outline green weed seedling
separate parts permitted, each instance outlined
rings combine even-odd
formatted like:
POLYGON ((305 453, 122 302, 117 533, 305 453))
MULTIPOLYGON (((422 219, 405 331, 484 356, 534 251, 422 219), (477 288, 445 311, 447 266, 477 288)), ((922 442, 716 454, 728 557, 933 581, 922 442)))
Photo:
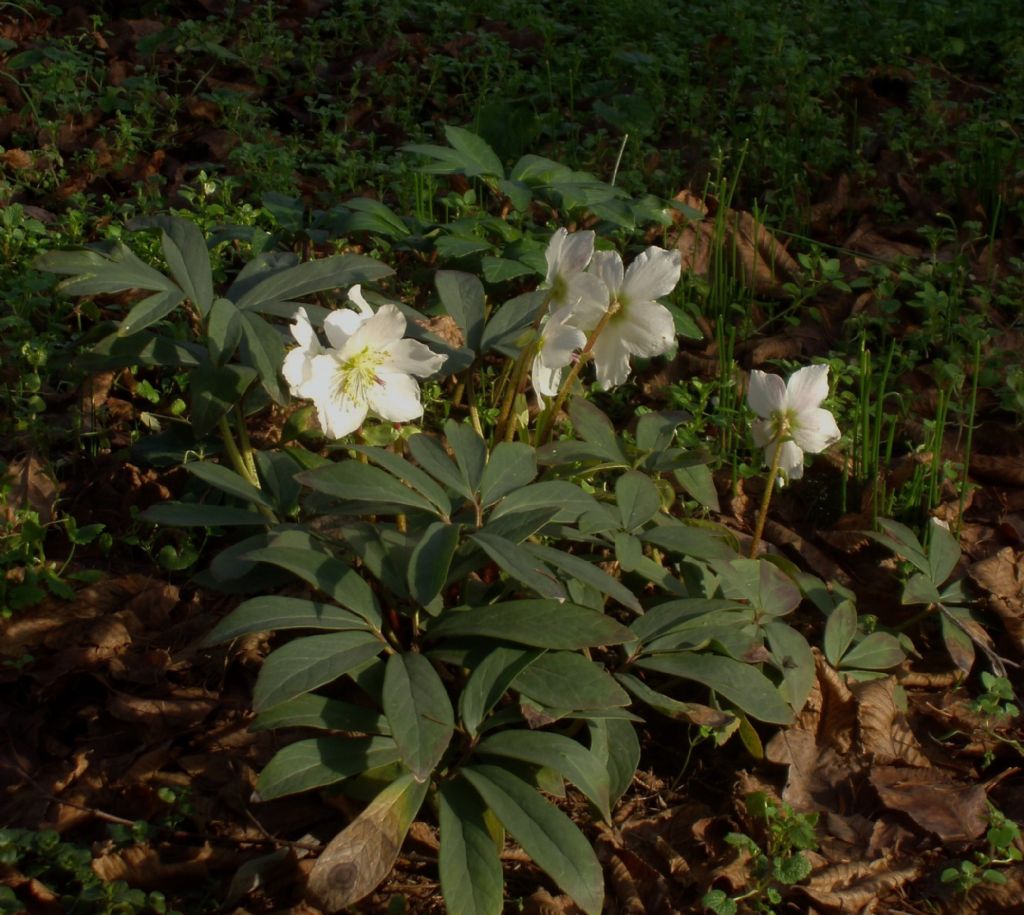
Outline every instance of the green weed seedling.
POLYGON ((1008 880, 1001 869, 1022 860, 1020 828, 1017 823, 1009 819, 990 803, 989 808, 989 827, 986 833, 986 848, 975 852, 971 860, 964 860, 943 870, 939 879, 945 884, 951 885, 958 894, 966 894, 976 887, 985 883, 997 885, 1005 884, 1008 880))
POLYGON ((758 825, 763 835, 760 842, 745 833, 730 833, 725 837, 728 843, 749 856, 750 887, 742 894, 732 897, 718 888, 710 891, 701 899, 704 907, 717 915, 735 915, 741 907, 766 915, 774 915, 782 901, 785 889, 799 883, 811 874, 812 864, 804 852, 817 849, 816 829, 818 813, 798 814, 786 803, 777 803, 762 792, 755 792, 747 796, 745 803, 748 814, 758 825))

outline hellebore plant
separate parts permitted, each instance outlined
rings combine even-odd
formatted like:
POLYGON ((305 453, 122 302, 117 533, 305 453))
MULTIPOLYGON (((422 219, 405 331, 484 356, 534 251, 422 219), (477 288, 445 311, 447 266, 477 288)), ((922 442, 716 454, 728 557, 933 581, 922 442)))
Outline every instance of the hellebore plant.
POLYGON ((785 384, 779 376, 756 370, 751 372, 748 394, 748 405, 759 418, 753 423, 752 430, 755 445, 765 449, 765 461, 770 467, 767 484, 757 520, 751 548, 751 557, 755 555, 761 538, 773 487, 778 477, 783 484, 788 480, 802 478, 804 453, 819 453, 840 439, 840 432, 832 414, 820 406, 828 394, 828 366, 815 365, 798 369, 785 384))

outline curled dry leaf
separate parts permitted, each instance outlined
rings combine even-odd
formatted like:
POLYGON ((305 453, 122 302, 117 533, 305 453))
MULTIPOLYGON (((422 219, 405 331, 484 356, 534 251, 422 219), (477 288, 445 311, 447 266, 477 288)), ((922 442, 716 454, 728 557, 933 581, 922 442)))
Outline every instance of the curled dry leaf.
POLYGON ((6 474, 13 484, 4 507, 4 515, 8 521, 13 520, 15 511, 28 509, 37 512, 41 525, 53 520, 57 494, 56 484, 45 471, 42 462, 32 454, 11 462, 8 466, 6 474))
POLYGON ((968 575, 977 586, 987 592, 989 606, 1001 619, 1005 629, 1018 651, 1024 652, 1024 561, 1024 553, 1019 553, 1011 547, 1005 547, 992 556, 975 563, 968 568, 968 575))
POLYGON ((896 682, 893 677, 856 684, 852 689, 858 701, 858 720, 863 751, 874 759, 876 764, 886 765, 896 763, 909 766, 928 768, 932 764, 922 752, 921 747, 909 726, 903 713, 897 708, 894 697, 896 682))
POLYGON ((845 915, 873 911, 879 900, 889 892, 916 880, 924 870, 923 863, 893 869, 889 857, 883 857, 869 862, 862 861, 838 864, 820 871, 812 876, 807 885, 798 888, 825 911, 845 915))
POLYGON ((936 769, 919 769, 885 766, 876 766, 870 770, 869 779, 886 808, 906 814, 920 827, 948 843, 962 843, 975 838, 983 833, 988 824, 987 795, 984 785, 965 786, 954 781, 936 769))

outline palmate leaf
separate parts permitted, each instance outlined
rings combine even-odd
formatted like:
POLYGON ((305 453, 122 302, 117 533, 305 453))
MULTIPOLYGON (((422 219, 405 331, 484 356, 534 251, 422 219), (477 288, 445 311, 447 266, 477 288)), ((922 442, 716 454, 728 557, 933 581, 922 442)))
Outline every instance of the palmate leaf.
POLYGON ((193 461, 183 465, 187 471, 210 486, 251 504, 271 509, 274 505, 263 493, 239 474, 221 465, 206 461, 193 461))
POLYGON ((433 160, 433 161, 419 167, 422 171, 441 174, 459 173, 471 177, 483 176, 497 178, 504 178, 504 169, 499 158, 491 148, 483 139, 467 130, 453 126, 446 126, 445 135, 451 147, 444 147, 432 144, 407 144, 402 147, 403 151, 421 154, 433 160))
POLYGON ((256 314, 241 314, 240 319, 241 336, 240 343, 240 355, 242 363, 255 369, 267 392, 276 403, 285 403, 285 397, 280 385, 278 375, 285 356, 285 351, 282 337, 272 326, 256 314))
POLYGON ((475 495, 478 491, 487 460, 487 450, 485 442, 468 421, 464 423, 458 423, 453 420, 447 420, 444 425, 445 435, 452 450, 466 491, 475 495))
POLYGON ((563 601, 567 596, 565 589, 543 562, 519 545, 510 541, 482 530, 471 535, 470 539, 484 550, 487 555, 505 572, 542 597, 563 601))
POLYGON ((621 718, 587 720, 587 725, 591 740, 591 752, 605 765, 609 778, 611 805, 614 806, 631 785, 640 759, 641 751, 639 740, 634 727, 630 721, 621 718))
POLYGON ((410 596, 422 606, 426 607, 433 602, 445 585, 454 555, 459 543, 461 526, 448 524, 438 521, 428 526, 409 557, 407 579, 410 596))
POLYGON ((208 363, 195 369, 190 376, 189 391, 191 402, 190 420, 196 436, 202 438, 213 430, 225 415, 243 400, 244 396, 258 376, 256 370, 247 366, 232 364, 218 367, 208 363))
POLYGON ((448 911, 457 915, 500 915, 503 908, 503 878, 498 843, 487 827, 486 807, 477 793, 462 778, 442 782, 437 794, 440 831, 440 847, 438 863, 442 892, 448 911))
POLYGON ((163 291, 180 290, 172 280, 143 262, 123 243, 118 242, 111 246, 105 245, 74 251, 59 251, 47 252, 37 257, 33 262, 34 268, 42 271, 70 275, 69 279, 61 281, 56 288, 61 292, 70 295, 89 295, 101 293, 117 293, 132 289, 163 291))
POLYGON ((299 482, 317 491, 333 497, 350 501, 372 503, 376 508, 367 511, 383 511, 385 506, 395 506, 421 509, 435 515, 439 514, 438 509, 431 501, 381 468, 351 460, 347 460, 300 473, 295 477, 299 482))
POLYGON ((269 307, 281 302, 294 300, 309 294, 335 288, 347 289, 356 284, 372 282, 392 274, 393 270, 382 262, 362 255, 344 254, 305 262, 285 269, 269 270, 267 275, 235 297, 233 289, 228 292, 240 310, 252 312, 266 312, 269 307))
POLYGON ((157 323, 173 311, 183 300, 182 291, 176 288, 160 291, 135 304, 120 324, 117 332, 119 337, 129 337, 157 323))
POLYGON ((643 612, 640 603, 631 591, 593 562, 562 550, 531 542, 523 545, 525 550, 569 576, 628 607, 638 613, 643 612))
POLYGON ((429 783, 416 781, 410 773, 399 777, 381 791, 367 807, 340 833, 326 846, 310 873, 308 891, 318 907, 330 912, 339 912, 369 894, 392 870, 408 830, 426 795, 429 783))
POLYGON ((350 449, 366 455, 370 462, 377 465, 418 492, 430 501, 446 519, 452 512, 452 502, 443 488, 422 470, 402 457, 382 448, 366 446, 352 446, 350 449))
POLYGON ((858 623, 858 614, 852 601, 844 600, 833 609, 829 616, 825 628, 823 639, 823 649, 827 660, 834 667, 838 668, 842 657, 849 647, 857 633, 858 623))
MULTIPOLYGON (((479 353, 483 334, 485 313, 485 292, 482 284, 477 277, 471 274, 458 271, 441 270, 436 272, 434 281, 443 306, 462 331, 466 346, 476 353, 479 353)), ((484 249, 490 246, 483 241, 484 249)))
POLYGON ((379 637, 369 632, 357 630, 305 637, 292 641, 268 655, 261 669, 254 689, 253 706, 255 711, 260 712, 331 682, 371 659, 383 650, 384 644, 379 637))
POLYGON ((870 634, 851 648, 840 660, 839 665, 844 669, 886 670, 897 666, 903 662, 906 656, 897 638, 889 633, 876 632, 870 634))
POLYGON ((160 229, 163 253, 174 279, 203 317, 208 313, 213 303, 213 279, 208 249, 201 230, 194 222, 178 217, 166 215, 157 215, 134 220, 129 224, 132 230, 154 228, 160 229))
POLYGON ((784 697, 794 711, 801 711, 816 681, 815 662, 810 646, 802 634, 787 624, 779 620, 772 620, 765 623, 763 627, 775 659, 776 665, 782 672, 783 680, 780 689, 784 697))
POLYGON ((260 800, 264 801, 333 784, 363 771, 394 762, 399 758, 399 752, 394 740, 389 737, 350 737, 324 736, 311 739, 297 741, 279 750, 261 772, 256 787, 260 800))
POLYGON ((638 471, 627 471, 619 476, 615 484, 616 503, 619 510, 623 529, 629 532, 635 532, 660 512, 661 502, 659 492, 653 481, 645 474, 638 471))
POLYGON ((462 768, 461 774, 536 864, 542 869, 588 914, 599 915, 603 904, 603 876, 600 864, 590 843, 568 817, 541 797, 531 785, 499 765, 473 764, 462 768))
POLYGON ((156 504, 140 513, 140 519, 152 523, 175 527, 267 526, 267 518, 256 512, 230 506, 197 504, 169 501, 156 504))
POLYGON ((383 708, 403 762, 418 781, 426 781, 448 747, 454 730, 454 712, 443 683, 429 660, 421 654, 406 652, 392 655, 387 661, 383 687, 383 708))
POLYGON ((551 600, 518 600, 462 611, 450 611, 428 628, 427 638, 433 642, 442 637, 481 637, 543 648, 562 649, 575 649, 625 643, 635 638, 629 629, 601 613, 579 605, 551 600))
POLYGON ((497 502, 506 495, 529 484, 537 474, 536 452, 532 447, 520 442, 501 442, 494 448, 482 473, 480 484, 480 502, 485 507, 497 502))

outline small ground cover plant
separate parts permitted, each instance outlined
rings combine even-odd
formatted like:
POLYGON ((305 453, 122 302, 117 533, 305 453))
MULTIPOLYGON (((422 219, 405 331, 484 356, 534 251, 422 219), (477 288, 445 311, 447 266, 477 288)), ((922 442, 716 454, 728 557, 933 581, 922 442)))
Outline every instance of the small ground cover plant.
MULTIPOLYGON (((5 483, 3 590, 16 657, 4 659, 12 683, 62 684, 52 620, 74 610, 94 567, 153 559, 231 607, 201 635, 205 649, 248 659, 237 712, 252 705, 254 804, 269 811, 283 797, 306 814, 288 854, 319 851, 307 888, 323 910, 382 903, 429 836, 421 906, 498 913, 524 888, 509 859, 586 911, 643 902, 771 912, 812 899, 827 910, 874 871, 833 871, 836 838, 858 847, 859 827, 822 792, 747 793, 744 833, 728 826, 742 880, 696 863, 729 857, 710 826, 668 882, 625 813, 681 727, 703 735, 693 786, 733 758, 792 762, 770 734, 814 743, 800 725, 825 707, 837 722, 852 715, 873 762, 859 770, 888 830, 895 816, 921 827, 925 864, 894 872, 879 892, 924 882, 938 847, 980 841, 978 784, 957 794, 907 735, 929 708, 941 725, 932 742, 965 757, 969 732, 986 770, 1017 750, 1018 543, 1011 448, 1018 430, 1019 194, 1015 188, 1019 9, 930 4, 927 15, 885 3, 839 30, 814 5, 778 6, 765 24, 707 3, 656 33, 610 6, 572 29, 526 3, 479 12, 425 2, 300 14, 270 2, 185 20, 153 4, 153 20, 95 20, 48 34, 61 11, 33 3, 0 48, 5 97, 1 283, 12 308, 1 344, 4 425, 21 456, 47 455, 63 496, 45 527, 16 487, 5 483), (90 456, 118 465, 148 506, 124 530, 78 501, 90 456), (963 834, 898 797, 894 777, 927 794, 923 807, 956 809, 963 834), (976 693, 984 728, 958 720, 933 692, 976 693), (348 827, 303 838, 321 799, 346 812, 348 827)), ((132 602, 106 638, 89 633, 87 661, 110 660, 119 691, 183 678, 182 640, 146 654, 150 677, 120 658, 142 615, 132 602)), ((958 901, 1017 884, 1014 821, 993 814, 987 848, 941 877, 958 901)), ((90 732, 107 712, 90 690, 69 688, 76 729, 90 732)), ((227 841, 199 804, 176 839, 227 841)), ((102 906, 163 905, 111 881, 102 906)), ((51 795, 95 776, 87 752, 51 795)), ((228 895, 273 893, 247 871, 228 895)), ((169 718, 208 700, 192 693, 160 711, 169 718)), ((143 720, 118 697, 117 721, 143 720)))

